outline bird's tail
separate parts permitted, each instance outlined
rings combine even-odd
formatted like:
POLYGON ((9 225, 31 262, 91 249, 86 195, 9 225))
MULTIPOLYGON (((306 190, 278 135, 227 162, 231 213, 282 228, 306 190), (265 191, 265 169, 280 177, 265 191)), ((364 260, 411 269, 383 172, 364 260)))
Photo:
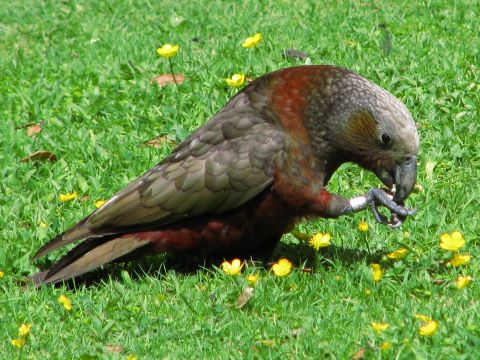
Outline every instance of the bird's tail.
POLYGON ((107 263, 123 258, 136 251, 151 244, 149 240, 139 239, 132 235, 124 235, 120 237, 115 237, 89 238, 78 245, 63 257, 48 270, 34 274, 28 278, 36 287, 46 284, 60 282, 83 274, 93 270, 107 263))

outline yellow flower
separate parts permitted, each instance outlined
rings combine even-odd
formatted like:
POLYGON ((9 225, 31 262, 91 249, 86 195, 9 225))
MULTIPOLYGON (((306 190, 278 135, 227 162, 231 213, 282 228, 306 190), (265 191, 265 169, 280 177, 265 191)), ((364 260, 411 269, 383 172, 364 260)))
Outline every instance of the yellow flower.
POLYGON ((457 251, 465 245, 465 241, 462 234, 458 231, 455 231, 450 234, 446 233, 445 233, 440 236, 440 247, 445 250, 452 251, 457 251))
POLYGON ((100 208, 104 203, 105 205, 106 200, 99 200, 94 203, 96 207, 96 208, 100 208))
POLYGON ((161 56, 166 58, 170 58, 174 56, 178 53, 179 49, 179 45, 165 44, 160 48, 157 48, 157 53, 161 56))
POLYGON ((272 269, 275 275, 280 276, 284 276, 288 275, 291 271, 292 267, 292 264, 288 259, 282 258, 277 263, 273 264, 272 269))
POLYGON ((21 337, 21 338, 12 339, 11 342, 12 345, 18 348, 20 348, 24 346, 25 344, 25 338, 21 337))
POLYGON ((221 265, 221 266, 224 272, 228 275, 238 275, 241 271, 243 267, 243 262, 239 259, 235 259, 231 261, 231 263, 227 261, 224 261, 221 265))
POLYGON ((0 271, 0 278, 4 277, 4 272, 2 271, 0 271))
POLYGON ((61 303, 66 310, 69 311, 72 309, 72 305, 70 299, 64 295, 62 295, 58 298, 58 302, 61 303))
POLYGON ((472 277, 468 276, 460 276, 456 279, 455 284, 458 289, 463 289, 471 284, 473 280, 472 277))
POLYGON ((401 259, 402 259, 407 255, 408 251, 406 248, 400 248, 386 255, 388 258, 396 260, 401 259))
POLYGON ((331 235, 328 233, 318 233, 314 235, 310 239, 309 243, 314 249, 318 251, 321 248, 330 246, 331 244, 330 239, 331 241, 331 235))
POLYGON ((438 322, 434 320, 430 320, 419 326, 418 331, 421 336, 433 336, 437 331, 439 326, 438 322))
POLYGON ((78 192, 71 192, 73 193, 60 194, 59 199, 62 202, 66 202, 74 199, 78 196, 77 193, 78 192))
POLYGON ((243 85, 245 81, 245 75, 243 74, 235 74, 230 78, 225 79, 226 83, 230 86, 235 87, 239 87, 243 85))
POLYGON ((458 253, 453 256, 452 260, 447 263, 455 267, 459 267, 459 266, 467 264, 471 259, 471 256, 467 254, 458 254, 458 253))
POLYGON ((24 337, 29 334, 30 330, 32 326, 32 324, 22 324, 19 328, 19 336, 24 337))
POLYGON ((256 33, 254 36, 246 38, 242 44, 242 47, 247 48, 252 48, 256 46, 261 42, 262 38, 262 37, 261 33, 256 33))
POLYGON ((371 328, 378 333, 384 331, 389 328, 390 324, 388 323, 371 322, 371 328))
POLYGON ((367 232, 369 228, 368 223, 367 223, 363 221, 361 221, 358 226, 359 231, 363 232, 367 232))
POLYGON ((259 275, 257 274, 250 274, 252 275, 248 275, 246 279, 249 284, 251 285, 255 285, 255 284, 258 280, 259 279, 259 275))
POLYGON ((137 356, 133 355, 128 355, 126 358, 126 360, 137 360, 137 356))
POLYGON ((40 229, 41 228, 47 228, 48 226, 46 223, 42 222, 39 224, 40 229))
POLYGON ((375 282, 379 282, 381 280, 383 273, 383 271, 380 264, 373 263, 375 264, 371 264, 372 275, 373 279, 375 282))
POLYGON ((379 347, 381 351, 386 351, 392 348, 392 343, 387 341, 385 342, 384 342, 379 346, 381 347, 379 347))
POLYGON ((421 336, 430 336, 434 335, 437 331, 439 326, 439 323, 431 318, 425 315, 421 314, 417 314, 414 316, 424 322, 419 326, 418 331, 421 336))

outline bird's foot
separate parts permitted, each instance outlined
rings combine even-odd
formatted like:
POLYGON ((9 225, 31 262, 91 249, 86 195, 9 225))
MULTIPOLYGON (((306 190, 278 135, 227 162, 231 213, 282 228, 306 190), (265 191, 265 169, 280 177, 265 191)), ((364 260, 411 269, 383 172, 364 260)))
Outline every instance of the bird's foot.
POLYGON ((390 191, 390 190, 374 188, 368 191, 366 195, 352 198, 349 200, 350 210, 354 212, 362 210, 368 207, 371 209, 377 222, 392 227, 399 227, 405 220, 407 216, 415 214, 417 210, 405 208, 403 203, 400 204, 393 201, 394 190, 390 191), (389 219, 378 211, 378 206, 383 206, 390 210, 392 217, 389 219))
POLYGON ((377 222, 392 227, 398 227, 402 225, 405 220, 407 216, 416 214, 416 209, 410 209, 403 206, 403 204, 399 204, 393 201, 393 193, 387 190, 374 188, 369 191, 366 195, 366 201, 370 207, 375 218, 377 222), (392 214, 391 218, 389 219, 385 216, 379 212, 378 207, 380 205, 386 207, 392 214))

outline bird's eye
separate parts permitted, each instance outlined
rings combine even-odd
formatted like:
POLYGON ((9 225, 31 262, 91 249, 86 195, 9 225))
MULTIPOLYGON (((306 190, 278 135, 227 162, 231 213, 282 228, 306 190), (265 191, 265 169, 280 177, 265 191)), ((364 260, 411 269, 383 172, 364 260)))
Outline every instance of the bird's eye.
POLYGON ((382 145, 385 147, 387 147, 391 146, 392 142, 392 138, 390 134, 386 133, 383 133, 381 137, 382 145))

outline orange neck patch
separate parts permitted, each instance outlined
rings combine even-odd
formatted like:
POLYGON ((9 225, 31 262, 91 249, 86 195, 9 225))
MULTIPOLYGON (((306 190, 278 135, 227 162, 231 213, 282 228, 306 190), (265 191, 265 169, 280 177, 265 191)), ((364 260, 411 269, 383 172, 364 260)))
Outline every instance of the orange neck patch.
POLYGON ((308 132, 304 125, 304 115, 307 104, 307 96, 311 93, 314 82, 313 79, 312 69, 306 68, 299 68, 288 71, 280 72, 277 77, 272 87, 272 97, 270 105, 271 109, 277 117, 283 129, 293 137, 306 141, 310 141, 308 132))

